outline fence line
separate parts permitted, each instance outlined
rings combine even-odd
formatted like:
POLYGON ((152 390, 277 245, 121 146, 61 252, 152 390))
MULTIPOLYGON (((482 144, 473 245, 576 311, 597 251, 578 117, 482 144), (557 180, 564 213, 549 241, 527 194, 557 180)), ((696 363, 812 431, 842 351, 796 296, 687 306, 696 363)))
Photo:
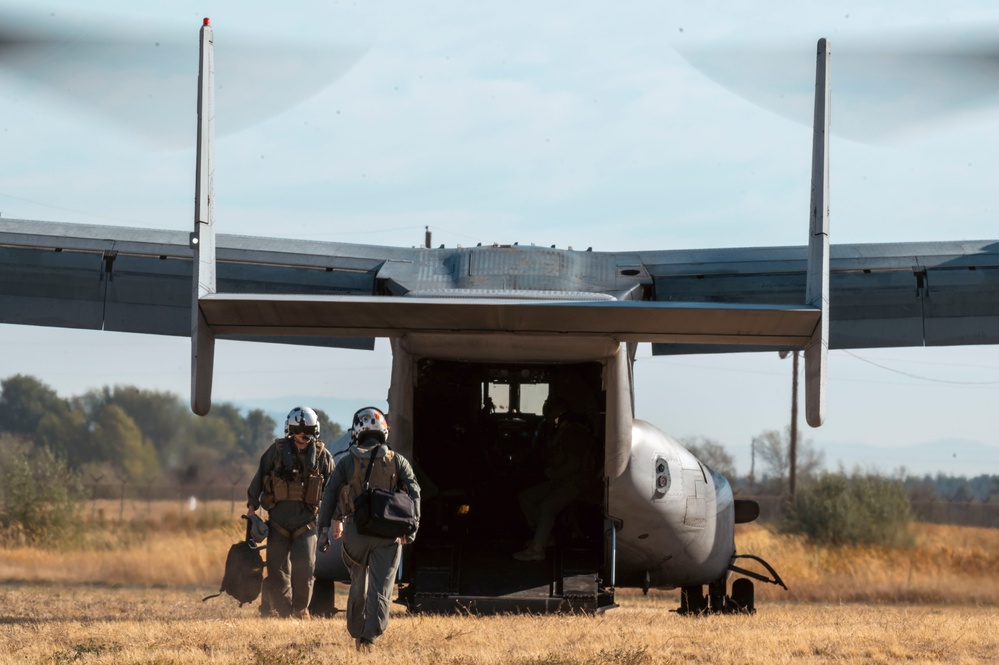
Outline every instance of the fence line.
MULTIPOLYGON (((191 510, 208 501, 229 501, 231 513, 237 514, 243 512, 246 488, 250 478, 240 478, 235 480, 227 479, 205 484, 180 485, 116 483, 91 483, 86 486, 92 506, 96 506, 96 500, 117 500, 120 505, 119 518, 123 517, 125 502, 175 501, 180 505, 192 506, 191 510)), ((918 521, 930 523, 999 528, 999 500, 995 496, 989 501, 911 500, 913 517, 918 521)), ((761 523, 778 522, 784 516, 785 504, 782 496, 760 496, 738 495, 739 498, 756 500, 760 505, 760 515, 758 519, 761 523)))
MULTIPOLYGON (((928 523, 999 528, 999 499, 993 496, 989 502, 983 502, 978 500, 962 501, 950 501, 942 499, 924 500, 910 500, 914 520, 928 523)), ((756 500, 760 506, 760 514, 758 521, 765 523, 773 523, 783 518, 786 505, 783 496, 747 496, 739 495, 738 498, 756 500)))
POLYGON ((221 482, 210 484, 182 485, 162 485, 158 484, 140 485, 129 483, 114 483, 86 484, 85 488, 89 499, 105 499, 148 500, 152 501, 189 499, 192 495, 199 501, 210 501, 229 500, 234 496, 245 504, 246 489, 249 483, 249 477, 235 482, 221 482))
POLYGON ((118 519, 123 521, 126 510, 126 504, 144 503, 150 505, 154 502, 174 501, 190 513, 204 507, 207 502, 228 501, 231 514, 239 514, 244 512, 246 503, 246 488, 249 483, 249 478, 241 478, 237 480, 219 481, 207 484, 177 485, 151 484, 141 485, 128 482, 110 483, 91 482, 85 485, 90 505, 90 513, 93 518, 98 513, 97 503, 111 501, 118 502, 118 519))

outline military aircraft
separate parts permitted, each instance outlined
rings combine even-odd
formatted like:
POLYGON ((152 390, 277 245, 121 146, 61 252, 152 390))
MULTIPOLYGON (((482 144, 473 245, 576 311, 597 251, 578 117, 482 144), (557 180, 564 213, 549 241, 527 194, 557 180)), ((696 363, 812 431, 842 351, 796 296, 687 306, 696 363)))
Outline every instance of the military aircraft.
MULTIPOLYGON (((655 354, 801 349, 806 355, 806 417, 813 427, 823 422, 826 359, 829 348, 999 343, 999 241, 830 245, 828 220, 829 44, 822 39, 817 46, 811 216, 806 246, 616 252, 575 251, 515 244, 452 248, 403 248, 216 234, 214 210, 214 66, 212 29, 207 19, 201 29, 195 219, 192 233, 0 219, 0 323, 191 336, 192 409, 203 416, 210 410, 216 338, 369 349, 376 337, 389 338, 393 354, 389 410, 392 445, 414 462, 425 492, 419 538, 407 547, 400 575, 400 600, 416 611, 600 611, 614 607, 617 588, 681 589, 680 613, 753 612, 755 580, 785 586, 774 566, 737 548, 734 525, 756 519, 758 506, 734 497, 728 481, 655 426, 634 417, 633 365, 638 343, 650 342, 655 354), (562 514, 544 561, 516 561, 511 556, 528 533, 516 499, 540 472, 536 436, 544 400, 550 395, 563 396, 594 435, 598 467, 579 500, 562 514)), ((316 576, 325 582, 347 579, 336 551, 320 557, 316 576)))

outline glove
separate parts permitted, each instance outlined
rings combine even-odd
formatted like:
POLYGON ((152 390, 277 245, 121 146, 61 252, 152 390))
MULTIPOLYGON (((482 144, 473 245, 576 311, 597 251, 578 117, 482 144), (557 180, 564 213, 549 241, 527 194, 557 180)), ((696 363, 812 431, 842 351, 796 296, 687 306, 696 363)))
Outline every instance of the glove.
POLYGON ((319 530, 317 546, 320 551, 325 552, 329 551, 330 547, 329 527, 324 527, 319 530))

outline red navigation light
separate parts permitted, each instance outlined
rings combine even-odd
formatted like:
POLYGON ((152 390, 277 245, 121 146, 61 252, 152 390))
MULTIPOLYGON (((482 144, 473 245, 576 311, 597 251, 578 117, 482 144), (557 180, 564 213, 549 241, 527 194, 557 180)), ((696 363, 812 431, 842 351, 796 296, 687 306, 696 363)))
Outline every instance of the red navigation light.
POLYGON ((206 17, 203 20, 203 26, 210 26, 210 18, 206 17))

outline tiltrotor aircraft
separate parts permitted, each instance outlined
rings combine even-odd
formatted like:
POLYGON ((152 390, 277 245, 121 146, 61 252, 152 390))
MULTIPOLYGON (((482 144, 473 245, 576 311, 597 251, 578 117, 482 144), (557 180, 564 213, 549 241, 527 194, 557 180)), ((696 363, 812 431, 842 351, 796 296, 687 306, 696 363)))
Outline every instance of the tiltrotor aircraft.
MULTIPOLYGON (((810 225, 807 246, 617 252, 572 251, 515 244, 456 248, 401 248, 215 234, 213 206, 213 37, 207 19, 201 31, 195 227, 188 233, 0 219, 0 323, 189 336, 192 341, 192 409, 203 416, 210 410, 215 339, 235 339, 371 349, 374 337, 389 337, 393 354, 389 410, 392 446, 413 461, 425 491, 419 537, 405 550, 399 598, 415 611, 600 611, 614 606, 617 588, 681 589, 681 613, 754 610, 754 580, 784 585, 773 566, 737 548, 734 525, 757 518, 758 505, 734 498, 729 482, 656 427, 633 416, 633 363, 638 343, 652 342, 654 354, 803 349, 806 363, 806 415, 812 427, 823 423, 827 349, 999 343, 999 241, 830 246, 828 222, 829 46, 818 41, 810 225), (595 436, 599 468, 581 498, 562 514, 544 561, 516 561, 509 556, 527 536, 516 498, 540 470, 534 435, 547 396, 563 396, 595 436)), ((320 556, 317 576, 323 581, 347 579, 336 549, 320 556)))

